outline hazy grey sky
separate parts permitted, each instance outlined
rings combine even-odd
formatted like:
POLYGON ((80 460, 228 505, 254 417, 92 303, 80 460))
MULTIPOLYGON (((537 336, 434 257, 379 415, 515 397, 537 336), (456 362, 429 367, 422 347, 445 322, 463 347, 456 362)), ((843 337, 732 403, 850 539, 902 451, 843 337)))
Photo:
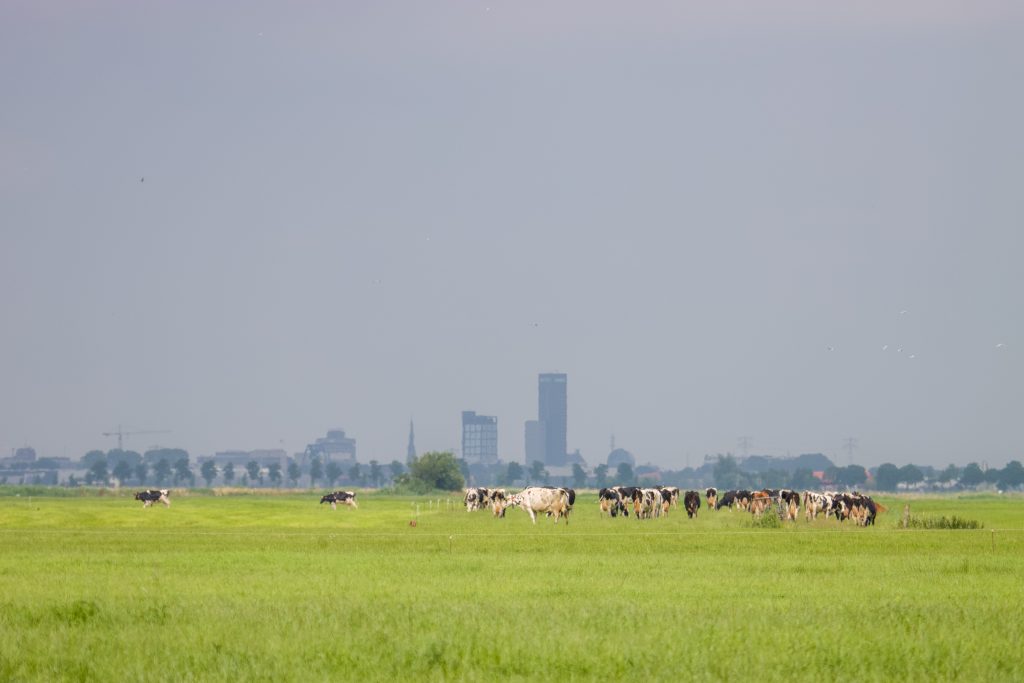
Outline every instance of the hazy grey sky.
POLYGON ((609 435, 644 461, 675 467, 736 448, 738 435, 753 436, 753 453, 823 452, 842 459, 842 438, 859 437, 858 462, 991 463, 1024 457, 1020 423, 1024 400, 1024 133, 1024 5, 1018 2, 550 2, 109 2, 10 0, 0 4, 0 447, 34 445, 41 454, 73 456, 116 444, 99 434, 119 425, 174 431, 127 441, 127 447, 181 446, 194 453, 283 446, 292 452, 337 425, 358 439, 360 460, 403 458, 409 418, 414 416, 419 450, 458 447, 460 410, 498 415, 501 457, 523 458, 523 422, 536 416, 538 372, 569 374, 569 444, 595 465, 607 455, 609 435))

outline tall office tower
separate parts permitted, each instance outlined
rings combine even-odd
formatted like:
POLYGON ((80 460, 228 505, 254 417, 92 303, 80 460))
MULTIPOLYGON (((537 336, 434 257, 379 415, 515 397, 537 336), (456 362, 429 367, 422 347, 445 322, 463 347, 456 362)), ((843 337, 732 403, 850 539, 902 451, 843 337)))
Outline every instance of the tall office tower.
POLYGON ((544 373, 539 375, 539 404, 538 417, 543 426, 544 436, 544 464, 554 466, 562 466, 566 465, 567 439, 567 375, 563 373, 544 373))
POLYGON ((462 458, 469 464, 493 464, 498 460, 497 446, 497 417, 478 415, 473 411, 462 411, 462 458))
POLYGON ((407 450, 407 463, 413 462, 417 457, 414 442, 414 434, 413 421, 410 419, 410 426, 407 450))

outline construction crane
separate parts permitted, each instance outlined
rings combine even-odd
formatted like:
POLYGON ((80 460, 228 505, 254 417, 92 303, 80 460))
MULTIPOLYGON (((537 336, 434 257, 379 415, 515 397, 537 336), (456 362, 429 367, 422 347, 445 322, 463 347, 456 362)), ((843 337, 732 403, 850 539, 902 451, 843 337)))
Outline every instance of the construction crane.
POLYGON ((123 437, 127 435, 127 436, 143 434, 148 434, 169 433, 171 430, 150 430, 128 431, 123 431, 121 425, 118 425, 117 431, 105 432, 102 433, 103 436, 117 436, 118 442, 118 450, 123 450, 123 437))

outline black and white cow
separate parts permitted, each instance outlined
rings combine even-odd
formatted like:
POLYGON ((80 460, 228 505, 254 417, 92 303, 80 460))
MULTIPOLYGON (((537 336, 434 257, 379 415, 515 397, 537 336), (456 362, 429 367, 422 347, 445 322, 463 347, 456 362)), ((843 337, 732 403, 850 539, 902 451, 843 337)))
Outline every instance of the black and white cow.
POLYGON ((467 512, 485 509, 490 502, 490 492, 488 488, 483 487, 465 488, 465 493, 464 502, 466 506, 467 512))
MULTIPOLYGON (((671 507, 678 507, 678 503, 680 496, 680 491, 678 487, 672 486, 659 486, 658 488, 662 491, 663 499, 667 499, 671 507)), ((668 512, 667 507, 662 512, 668 512)))
POLYGON ((875 502, 868 496, 855 492, 849 498, 850 511, 849 515, 858 525, 863 526, 874 525, 878 512, 885 511, 885 508, 875 502))
POLYGON ((620 513, 624 516, 628 516, 628 511, 623 500, 622 494, 615 488, 601 488, 599 492, 599 507, 602 516, 607 513, 612 517, 617 517, 620 513))
POLYGON ((651 488, 634 488, 632 497, 634 514, 637 519, 649 519, 660 515, 662 495, 660 490, 651 488))
POLYGON ((689 518, 696 516, 701 505, 700 496, 697 491, 687 491, 684 496, 684 507, 689 518))
POLYGON ((717 505, 718 492, 716 488, 712 487, 707 488, 705 495, 709 511, 710 510, 716 510, 718 506, 717 505))
POLYGON ((816 519, 819 513, 827 514, 831 511, 832 503, 832 497, 826 494, 809 491, 804 491, 803 496, 803 502, 805 513, 805 517, 808 522, 816 519))
POLYGON ((627 518, 629 515, 629 505, 634 499, 636 495, 642 489, 632 486, 616 486, 612 488, 617 491, 623 499, 624 507, 623 513, 627 518))
POLYGON ((144 491, 138 492, 134 495, 134 499, 142 501, 144 509, 151 506, 155 502, 160 502, 168 507, 170 506, 169 495, 169 490, 165 489, 158 490, 148 489, 144 491))
POLYGON ((490 489, 488 495, 492 510, 493 516, 504 518, 508 497, 506 489, 490 489))
POLYGON ((779 499, 779 507, 782 518, 786 521, 795 521, 798 516, 801 497, 798 492, 791 490, 784 489, 779 491, 778 497, 779 499))
POLYGON ((351 491, 335 491, 323 496, 320 501, 320 504, 329 503, 333 511, 336 510, 339 503, 358 509, 358 505, 356 501, 356 493, 351 491))

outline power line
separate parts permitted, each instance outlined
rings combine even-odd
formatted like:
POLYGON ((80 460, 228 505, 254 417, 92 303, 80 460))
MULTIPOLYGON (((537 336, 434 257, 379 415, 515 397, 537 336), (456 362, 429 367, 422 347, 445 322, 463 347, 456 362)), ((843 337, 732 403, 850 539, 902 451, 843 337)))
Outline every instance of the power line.
POLYGON ((859 440, 855 437, 847 437, 844 441, 844 447, 847 452, 847 465, 853 465, 853 451, 857 448, 859 440))

